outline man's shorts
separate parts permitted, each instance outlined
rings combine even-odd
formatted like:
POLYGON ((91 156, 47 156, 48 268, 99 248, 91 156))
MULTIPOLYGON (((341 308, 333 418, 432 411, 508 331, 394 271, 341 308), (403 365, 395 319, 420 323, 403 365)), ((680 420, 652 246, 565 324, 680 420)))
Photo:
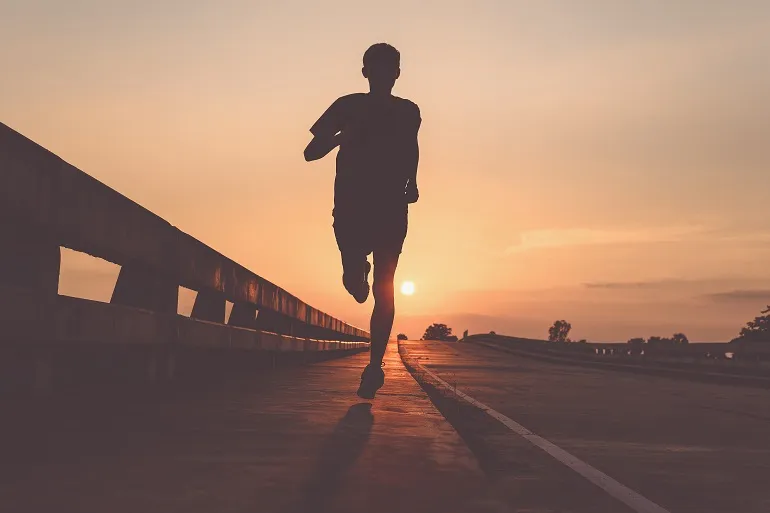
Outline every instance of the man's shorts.
POLYGON ((333 225, 338 247, 342 254, 361 254, 365 256, 375 251, 385 251, 400 254, 406 237, 408 222, 408 206, 406 204, 384 208, 350 209, 345 210, 335 207, 333 225))

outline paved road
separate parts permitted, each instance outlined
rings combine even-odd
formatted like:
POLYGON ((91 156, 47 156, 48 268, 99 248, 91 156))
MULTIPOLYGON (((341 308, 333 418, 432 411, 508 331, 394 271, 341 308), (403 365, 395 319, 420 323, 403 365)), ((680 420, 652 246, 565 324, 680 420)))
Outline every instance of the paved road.
POLYGON ((0 404, 0 513, 47 512, 206 513, 317 512, 407 512, 415 502, 426 501, 421 511, 480 511, 474 504, 486 485, 473 455, 403 367, 394 344, 388 355, 389 382, 372 404, 361 400, 354 394, 368 353, 301 367, 269 371, 252 379, 149 396, 53 398, 52 404, 0 404))
MULTIPOLYGON (((465 393, 526 427, 672 513, 768 513, 770 508, 770 391, 608 371, 549 363, 512 355, 474 344, 430 342, 407 342, 403 346, 427 368, 465 393)), ((498 428, 488 427, 489 437, 470 430, 466 438, 481 460, 503 469, 515 463, 507 454, 522 438, 495 421, 498 428)))
POLYGON ((523 442, 514 449, 523 462, 509 467, 505 475, 489 471, 437 409, 403 365, 393 342, 386 357, 386 385, 371 404, 355 397, 359 375, 368 358, 367 353, 303 367, 272 371, 236 382, 152 395, 105 396, 97 393, 80 397, 54 397, 50 404, 0 402, 0 512, 19 513, 49 511, 65 513, 276 512, 391 513, 395 512, 500 513, 512 511, 585 513, 625 511, 613 499, 523 442))
MULTIPOLYGON (((393 343, 386 356, 386 384, 373 402, 359 401, 354 392, 368 353, 297 368, 273 371, 225 384, 146 395, 55 397, 49 404, 0 402, 0 511, 19 513, 44 511, 71 512, 355 512, 486 513, 519 512, 629 513, 631 509, 476 408, 419 386, 402 364, 393 343)), ((770 391, 722 387, 542 363, 471 345, 409 342, 406 347, 443 378, 672 512, 767 513, 770 509, 770 444, 767 433, 770 422, 770 391)))

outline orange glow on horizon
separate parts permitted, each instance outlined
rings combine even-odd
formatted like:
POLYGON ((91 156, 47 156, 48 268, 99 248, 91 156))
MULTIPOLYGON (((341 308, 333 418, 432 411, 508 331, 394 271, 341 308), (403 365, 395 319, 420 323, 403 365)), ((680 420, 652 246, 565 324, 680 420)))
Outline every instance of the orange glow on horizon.
MULTIPOLYGON (((404 299, 397 304, 394 332, 421 333, 433 322, 447 323, 455 332, 491 332, 542 338, 555 319, 567 319, 573 326, 571 337, 610 342, 683 331, 692 341, 727 341, 767 303, 761 291, 770 291, 770 228, 766 120, 770 118, 770 102, 765 99, 770 67, 755 65, 768 59, 770 2, 735 9, 726 3, 579 3, 397 1, 387 10, 360 1, 272 3, 190 0, 182 11, 170 3, 136 0, 127 10, 90 0, 74 11, 46 0, 18 3, 0 22, 7 52, 1 54, 0 110, 4 123, 197 238, 317 308, 357 326, 368 327, 372 302, 360 306, 345 292, 331 217, 336 152, 310 165, 302 157, 311 125, 337 97, 368 87, 361 73, 363 51, 372 43, 386 40, 401 51, 401 73, 393 93, 414 100, 421 108, 419 201, 410 207, 408 233, 395 277, 404 299), (406 279, 418 279, 419 293, 405 293, 406 279)), ((108 298, 116 271, 64 256, 61 293, 108 298)))

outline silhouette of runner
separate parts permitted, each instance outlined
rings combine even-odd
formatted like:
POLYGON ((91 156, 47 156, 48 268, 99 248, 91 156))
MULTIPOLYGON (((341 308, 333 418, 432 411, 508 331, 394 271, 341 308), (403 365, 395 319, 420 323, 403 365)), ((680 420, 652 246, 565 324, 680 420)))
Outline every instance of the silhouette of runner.
POLYGON ((369 295, 368 275, 372 268, 367 256, 373 252, 374 275, 372 288, 375 302, 370 324, 371 342, 370 362, 362 373, 358 396, 371 400, 384 382, 382 362, 394 320, 394 276, 407 231, 408 204, 416 202, 419 196, 416 180, 419 152, 417 135, 421 124, 420 110, 414 102, 391 95, 391 91, 400 73, 400 54, 392 45, 377 43, 364 52, 362 74, 369 82, 369 93, 357 93, 339 97, 322 115, 310 129, 314 137, 303 152, 307 161, 319 160, 339 145, 334 192, 333 227, 342 262, 344 287, 360 303, 364 303, 369 295))

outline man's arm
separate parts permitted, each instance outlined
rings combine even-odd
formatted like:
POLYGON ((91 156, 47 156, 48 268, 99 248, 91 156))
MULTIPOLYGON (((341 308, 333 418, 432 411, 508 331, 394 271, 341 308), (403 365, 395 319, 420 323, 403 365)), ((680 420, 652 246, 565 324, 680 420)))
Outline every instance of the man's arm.
POLYGON ((324 157, 342 142, 342 135, 341 131, 343 122, 342 107, 343 109, 343 97, 333 103, 313 125, 310 130, 314 137, 307 146, 304 151, 304 157, 306 161, 313 161, 324 157))
POLYGON ((335 135, 323 134, 314 136, 307 146, 304 151, 304 159, 309 162, 323 158, 325 156, 341 143, 342 132, 335 135))
POLYGON ((421 123, 421 117, 419 107, 414 105, 416 112, 416 123, 414 135, 408 147, 406 158, 407 174, 406 198, 408 203, 415 203, 419 198, 419 193, 416 180, 419 161, 419 151, 418 134, 421 123))
POLYGON ((416 137, 408 157, 409 166, 408 171, 408 180, 406 188, 406 197, 408 203, 415 203, 419 198, 419 193, 416 180, 419 160, 419 145, 416 137))

